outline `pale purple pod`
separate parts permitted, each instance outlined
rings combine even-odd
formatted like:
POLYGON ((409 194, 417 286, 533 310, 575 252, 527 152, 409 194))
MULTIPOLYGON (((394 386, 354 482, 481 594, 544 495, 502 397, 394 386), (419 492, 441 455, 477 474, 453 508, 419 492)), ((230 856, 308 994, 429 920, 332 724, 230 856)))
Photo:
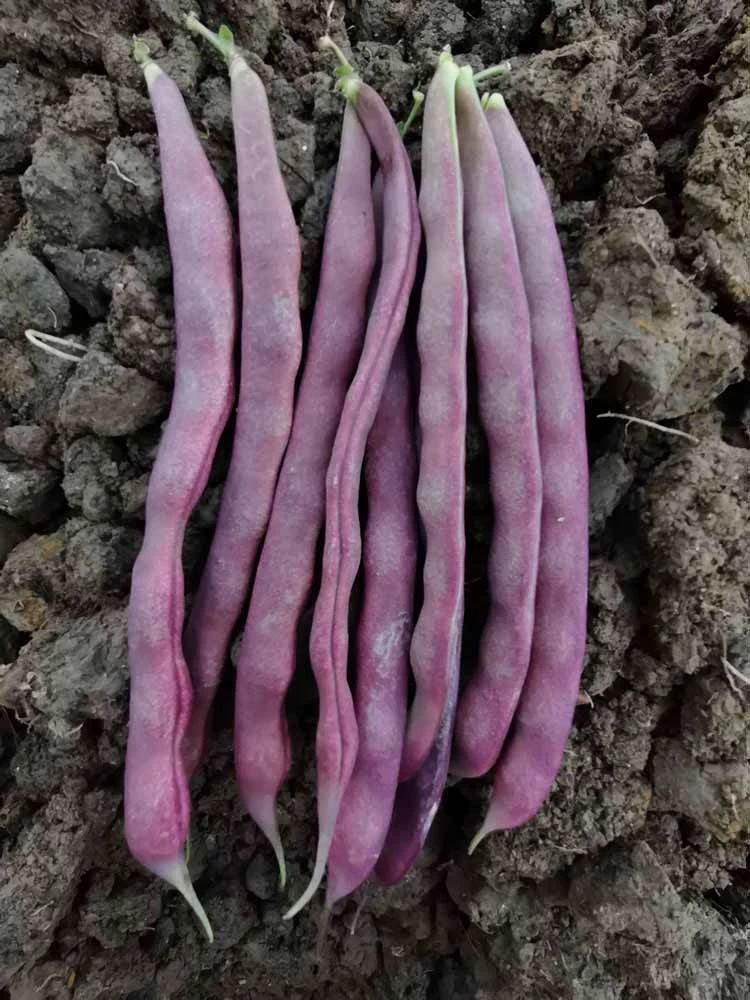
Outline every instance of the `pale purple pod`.
POLYGON ((514 720, 513 727, 499 759, 488 813, 471 849, 492 830, 514 828, 531 819, 542 805, 557 775, 572 723, 582 669, 586 632, 588 550, 588 472, 583 395, 575 323, 564 261, 549 200, 537 168, 501 96, 492 95, 485 111, 500 155, 529 308, 543 493, 534 630, 530 666, 514 720))
POLYGON ((283 885, 285 878, 284 856, 276 816, 276 797, 290 765, 291 754, 283 702, 295 669, 297 627, 313 581, 316 547, 325 511, 325 476, 348 385, 356 367, 364 333, 367 293, 375 261, 375 236, 371 196, 371 145, 353 107, 347 103, 344 113, 338 167, 327 220, 320 277, 306 360, 297 400, 291 437, 280 473, 267 532, 257 570, 237 665, 235 705, 235 764, 242 803, 272 843, 277 856, 283 885))
POLYGON ((490 606, 481 641, 478 664, 458 702, 451 771, 466 778, 485 774, 496 762, 516 708, 529 665, 539 549, 542 484, 536 421, 529 313, 499 155, 477 93, 470 66, 459 72, 456 95, 459 145, 464 192, 464 228, 469 300, 469 330, 476 356, 480 419, 488 442, 494 523, 488 569, 490 606))
POLYGON ((237 321, 234 236, 231 216, 222 191, 201 146, 177 87, 148 57, 144 46, 136 45, 136 55, 142 63, 158 127, 164 206, 173 267, 176 338, 175 382, 172 403, 148 485, 144 542, 133 569, 128 618, 129 663, 131 680, 129 729, 125 771, 125 835, 131 852, 144 865, 182 891, 212 939, 210 925, 192 887, 183 855, 191 804, 181 748, 191 709, 191 686, 181 647, 184 600, 182 545, 187 520, 206 484, 217 443, 231 408, 233 396, 232 360, 237 321))
POLYGON ((420 456, 417 500, 425 537, 426 551, 423 578, 424 599, 411 641, 411 665, 417 685, 410 711, 400 773, 402 781, 413 777, 430 754, 442 721, 454 675, 458 674, 463 615, 465 536, 464 518, 466 398, 467 293, 463 237, 463 201, 455 109, 455 93, 458 68, 448 52, 443 52, 426 97, 422 135, 422 177, 419 208, 424 227, 427 256, 417 328, 420 368, 419 406, 420 456))
POLYGON ((206 724, 227 653, 229 641, 245 601, 258 550, 269 519, 277 476, 291 430, 296 375, 301 355, 302 338, 298 296, 301 242, 278 162, 267 98, 262 82, 235 49, 203 31, 226 54, 231 80, 232 111, 238 174, 239 223, 242 276, 241 369, 232 453, 214 536, 184 635, 185 654, 193 681, 194 703, 185 745, 186 768, 190 774, 199 763, 203 750, 206 724))
POLYGON ((316 737, 319 835, 313 874, 307 889, 285 916, 291 918, 311 899, 323 878, 341 799, 351 776, 358 749, 357 725, 347 677, 349 599, 360 562, 361 546, 358 505, 361 470, 366 442, 378 409, 393 356, 402 328, 414 279, 420 235, 413 178, 401 137, 380 96, 349 69, 339 80, 339 86, 355 107, 379 160, 383 178, 383 268, 366 329, 364 345, 357 371, 347 394, 326 478, 326 521, 321 587, 315 607, 310 645, 311 659, 319 691, 319 719, 316 737))
POLYGON ((359 749, 354 769, 341 803, 328 862, 326 903, 328 907, 363 883, 377 863, 390 824, 397 784, 406 717, 409 643, 411 638, 418 535, 415 499, 416 483, 416 458, 413 421, 413 397, 406 344, 403 336, 396 350, 378 413, 368 440, 365 464, 368 512, 363 549, 364 597, 357 633, 357 672, 355 706, 359 735, 359 749))

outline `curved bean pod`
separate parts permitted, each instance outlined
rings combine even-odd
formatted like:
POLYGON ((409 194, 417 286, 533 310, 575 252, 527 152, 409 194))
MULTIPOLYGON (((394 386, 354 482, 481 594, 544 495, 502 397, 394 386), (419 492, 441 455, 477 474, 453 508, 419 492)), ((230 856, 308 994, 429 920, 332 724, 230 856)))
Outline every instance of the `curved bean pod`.
POLYGON ((293 917, 314 895, 324 874, 341 798, 350 778, 357 755, 357 726, 347 675, 349 599, 360 561, 361 545, 358 509, 360 476, 367 438, 376 416, 397 341, 401 333, 415 273, 419 239, 419 227, 411 168, 398 131, 380 96, 346 67, 337 84, 354 106, 379 160, 383 178, 383 268, 368 321, 361 359, 345 401, 326 479, 326 520, 321 589, 315 607, 310 646, 311 659, 319 691, 320 706, 316 742, 319 834, 315 865, 309 886, 284 917, 293 917))
POLYGON ((422 138, 422 179, 419 207, 424 227, 427 257, 417 329, 420 364, 419 415, 421 446, 417 500, 426 541, 423 603, 414 631, 411 648, 411 663, 417 686, 410 712, 401 765, 401 781, 413 777, 428 757, 440 727, 454 675, 458 673, 462 626, 465 542, 464 511, 465 471, 467 297, 463 235, 463 199, 456 124, 455 95, 458 70, 449 53, 443 52, 426 97, 422 138))
POLYGON ((406 345, 403 336, 396 350, 378 413, 368 439, 365 468, 368 503, 368 516, 363 549, 364 597, 357 635, 356 715, 359 732, 359 748, 355 766, 341 803, 328 862, 326 907, 355 889, 369 876, 380 854, 393 812, 406 716, 409 641, 411 637, 417 550, 417 526, 414 496, 416 485, 416 459, 413 430, 413 398, 406 345))
POLYGON ((302 339, 298 297, 301 242, 279 166, 266 94, 260 79, 237 52, 226 28, 217 37, 189 16, 188 26, 204 36, 224 54, 229 68, 238 177, 239 221, 242 277, 241 370, 232 455, 211 547, 184 635, 185 654, 193 680, 194 704, 185 745, 186 768, 191 774, 201 759, 207 720, 224 663, 229 641, 242 609, 257 554, 269 518, 277 476, 291 430, 295 380, 301 354, 302 339))
POLYGON ((181 554, 186 522, 206 483, 217 442, 229 414, 233 396, 232 355, 237 322, 233 226, 227 203, 193 128, 177 87, 148 56, 144 45, 137 43, 134 54, 142 63, 158 127, 164 206, 172 258, 177 346, 173 400, 148 485, 145 538, 133 570, 128 617, 129 668, 131 677, 129 730, 125 770, 125 836, 132 854, 145 866, 180 890, 198 915, 211 940, 211 928, 192 887, 183 855, 191 807, 181 747, 191 711, 191 686, 181 647, 184 595, 181 554))
POLYGON ((532 638, 539 543, 542 484, 536 421, 529 314, 499 156, 478 97, 470 66, 459 71, 457 95, 458 136, 464 192, 466 261, 469 292, 469 330, 476 353, 480 416, 490 451, 490 486, 495 517, 489 563, 490 610, 481 641, 478 666, 459 699, 451 771, 467 778, 482 775, 494 765, 506 736, 528 669, 532 638))
POLYGON ((371 196, 371 146, 353 106, 345 106, 337 171, 326 227, 319 285, 306 360, 295 410, 293 428, 276 489, 270 521, 257 570, 237 666, 235 713, 235 762, 241 798, 247 810, 271 842, 278 858, 282 885, 285 879, 284 857, 276 817, 276 797, 289 769, 291 754, 283 701, 294 672, 298 622, 313 581, 316 546, 325 513, 325 475, 348 386, 355 369, 364 333, 367 292, 375 261, 375 236, 371 196))
POLYGON ((541 177, 501 96, 492 95, 485 111, 500 155, 529 308, 543 495, 534 630, 530 665, 510 736, 500 756, 488 813, 470 849, 492 830, 514 828, 528 821, 540 808, 556 777, 572 722, 583 662, 586 633, 588 551, 588 472, 583 395, 575 324, 565 266, 550 205, 541 177))

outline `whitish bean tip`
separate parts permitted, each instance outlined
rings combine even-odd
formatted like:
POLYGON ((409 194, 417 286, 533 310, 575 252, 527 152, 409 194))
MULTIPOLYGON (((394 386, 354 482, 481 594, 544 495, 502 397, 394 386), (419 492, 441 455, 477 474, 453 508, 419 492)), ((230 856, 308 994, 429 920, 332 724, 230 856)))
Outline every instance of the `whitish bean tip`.
POLYGON ((294 918, 307 904, 312 898, 316 892, 322 880, 322 873, 318 876, 315 872, 311 881, 303 894, 283 915, 285 921, 294 918))
POLYGON ((205 911, 196 894, 189 874, 184 856, 180 854, 177 858, 149 866, 153 872, 178 890, 192 909, 199 921, 210 944, 214 942, 214 935, 210 922, 205 911))
POLYGON ((299 913, 315 895, 324 877, 332 838, 332 830, 319 836, 316 858, 311 880, 302 895, 283 915, 283 920, 289 920, 299 913))
POLYGON ((470 857, 479 845, 492 830, 487 829, 485 825, 482 825, 469 844, 467 852, 470 857))
POLYGON ((280 838, 277 832, 275 836, 269 836, 269 840, 273 849, 277 863, 279 879, 279 888, 282 892, 286 886, 287 876, 284 849, 280 838))

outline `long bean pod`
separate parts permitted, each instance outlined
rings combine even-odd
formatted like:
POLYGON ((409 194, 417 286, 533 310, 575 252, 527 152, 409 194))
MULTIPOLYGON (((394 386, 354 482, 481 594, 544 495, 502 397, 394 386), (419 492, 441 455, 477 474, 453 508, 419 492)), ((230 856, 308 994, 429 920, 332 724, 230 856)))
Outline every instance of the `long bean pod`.
POLYGON ((423 583, 424 597, 411 644, 411 663, 417 686, 410 712, 401 765, 401 781, 413 777, 428 757, 444 717, 449 691, 459 670, 460 641, 462 630, 465 539, 464 521, 466 398, 467 287, 464 260, 463 223, 463 199, 457 135, 455 95, 458 68, 448 52, 442 53, 426 97, 422 138, 422 178, 419 208, 424 227, 427 258, 416 334, 420 359, 419 420, 421 443, 417 500, 426 543, 423 583))
POLYGON ((177 348, 173 399, 147 489, 145 541, 134 566, 128 616, 129 667, 131 676, 129 729, 125 771, 125 834, 130 850, 142 864, 178 888, 196 912, 210 939, 213 932, 192 888, 183 853, 189 823, 190 805, 182 745, 191 710, 191 684, 180 644, 184 612, 184 588, 181 555, 186 522, 207 481, 217 442, 231 409, 233 394, 232 357, 237 321, 233 224, 226 200, 199 141, 177 87, 149 57, 145 46, 136 42, 134 53, 142 64, 157 123, 165 214, 172 258, 177 348))
POLYGON ((459 699, 451 768, 454 773, 475 778, 493 767, 509 728, 528 669, 534 620, 534 605, 539 546, 542 483, 536 421, 529 313, 499 155, 479 99, 470 67, 460 69, 457 88, 458 137, 464 190, 466 263, 469 292, 469 330, 476 356, 480 418, 488 441, 494 521, 489 566, 490 609, 481 640, 478 666, 459 699))
POLYGON ((501 95, 493 95, 487 103, 486 115, 500 155, 530 314, 537 422, 542 474, 541 535, 535 606, 535 618, 530 665, 510 735, 499 759, 488 813, 470 849, 492 830, 515 828, 530 819, 542 805, 557 775, 570 729, 578 693, 586 636, 588 548, 588 473, 583 395, 575 324, 565 266, 550 204, 540 175, 501 95))
POLYGON ((227 28, 216 35, 206 29, 192 15, 187 18, 188 27, 204 36, 225 56, 231 79, 232 112, 237 162, 240 242, 242 273, 241 369, 232 454, 213 540, 184 635, 185 654, 194 684, 194 704, 185 746, 186 766, 190 774, 202 756, 206 725, 232 634, 245 602, 256 556, 269 519, 278 472, 291 430, 295 383, 302 343, 298 295, 301 243, 279 165, 266 94, 261 80, 236 50, 227 28))
POLYGON ((328 862, 326 898, 327 907, 359 886, 369 876, 380 854, 389 826, 394 805, 406 716, 409 646, 413 623, 413 603, 417 553, 416 490, 416 457, 413 428, 413 399, 406 342, 403 336, 396 350, 378 413, 368 439, 365 467, 368 513, 363 552, 364 598, 357 634, 357 672, 355 705, 359 736, 359 748, 354 769, 342 800, 328 862))
POLYGON ((371 144, 352 105, 347 103, 344 113, 338 165, 326 228, 319 284, 306 359, 295 410, 292 433, 279 478, 268 528, 257 570, 237 666, 235 722, 235 763, 242 802, 275 848, 283 884, 285 877, 284 857, 276 816, 276 797, 289 768, 291 754, 283 701, 294 671, 298 623, 313 581, 316 546, 325 514, 325 476, 348 385, 355 370, 364 333, 366 298, 375 260, 375 238, 371 195, 371 144))
POLYGON ((412 171, 399 133, 379 94, 359 79, 344 59, 337 85, 354 106, 378 158, 383 176, 383 268, 367 326, 362 356, 345 401, 326 479, 326 520, 321 589, 315 607, 310 646, 312 664, 318 685, 320 706, 316 742, 319 830, 315 864, 311 881, 302 896, 284 916, 291 918, 306 904, 318 888, 324 874, 341 798, 350 778, 357 755, 358 741, 353 701, 347 680, 349 602, 360 559, 361 545, 358 506, 360 477, 366 442, 377 411, 404 320, 415 273, 419 239, 419 227, 412 171))

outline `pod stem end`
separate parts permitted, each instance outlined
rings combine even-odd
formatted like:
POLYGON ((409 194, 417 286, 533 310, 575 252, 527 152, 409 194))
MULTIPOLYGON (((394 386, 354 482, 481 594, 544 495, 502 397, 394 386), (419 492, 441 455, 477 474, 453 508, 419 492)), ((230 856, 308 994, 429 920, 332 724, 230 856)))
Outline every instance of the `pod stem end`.
POLYGON ((137 37, 134 37, 132 49, 132 54, 134 59, 141 67, 145 69, 146 65, 151 62, 150 49, 148 45, 142 40, 137 37))
POLYGON ((223 24, 220 27, 218 32, 213 32, 201 23, 194 12, 190 12, 185 19, 185 25, 192 33, 201 35, 205 39, 220 53, 229 67, 237 56, 237 52, 233 34, 229 27, 223 24))
POLYGON ((510 61, 505 62, 491 66, 474 74, 473 77, 475 83, 479 83, 489 79, 509 74, 512 69, 510 61))
POLYGON ((326 34, 318 40, 318 47, 320 51, 331 50, 338 60, 339 64, 336 69, 336 76, 342 78, 350 74, 354 74, 355 70, 353 66, 349 61, 341 48, 333 39, 330 34, 326 34))
POLYGON ((406 120, 398 125, 398 129, 402 139, 405 137, 419 113, 424 102, 425 96, 420 90, 412 90, 413 103, 406 120))

